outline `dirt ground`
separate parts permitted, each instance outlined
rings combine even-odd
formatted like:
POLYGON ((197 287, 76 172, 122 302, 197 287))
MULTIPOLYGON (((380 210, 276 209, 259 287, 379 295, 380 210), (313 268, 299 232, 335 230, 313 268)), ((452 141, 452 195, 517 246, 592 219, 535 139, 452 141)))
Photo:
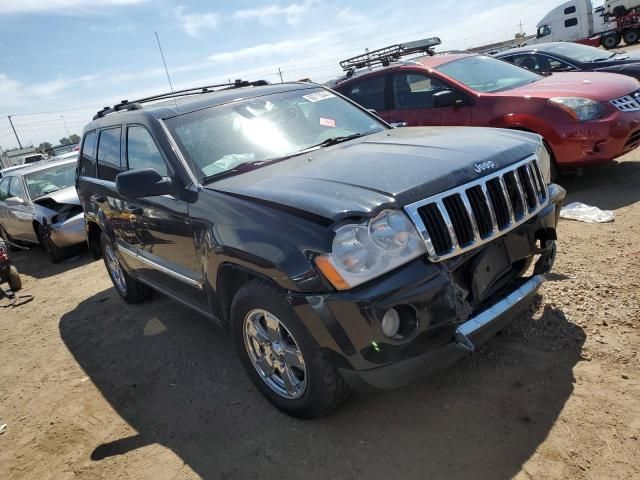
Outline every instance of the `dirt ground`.
POLYGON ((561 220, 557 265, 530 309, 519 315, 508 329, 475 354, 434 377, 402 390, 356 396, 329 417, 313 421, 298 421, 281 414, 261 398, 241 369, 227 334, 195 314, 160 295, 140 306, 126 306, 113 290, 102 263, 89 260, 87 253, 55 267, 37 250, 15 254, 27 292, 35 295, 35 301, 18 308, 0 308, 0 420, 8 426, 0 438, 0 478, 5 479, 245 479, 249 478, 366 479, 549 479, 640 479, 640 152, 607 167, 564 179, 569 198, 615 211, 615 223, 589 224, 561 220))

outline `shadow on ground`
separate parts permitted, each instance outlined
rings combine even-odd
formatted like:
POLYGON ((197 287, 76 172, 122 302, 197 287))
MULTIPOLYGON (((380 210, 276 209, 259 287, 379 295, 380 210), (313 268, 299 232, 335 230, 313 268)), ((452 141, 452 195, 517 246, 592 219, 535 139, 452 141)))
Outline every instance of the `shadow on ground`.
POLYGON ((640 201, 640 161, 616 161, 597 168, 585 169, 582 175, 569 174, 561 176, 558 181, 568 192, 564 204, 577 201, 606 210, 614 210, 640 201))
POLYGON ((289 478, 323 479, 398 478, 404 479, 471 478, 507 479, 513 477, 548 434, 573 389, 573 367, 579 360, 585 332, 568 322, 560 310, 546 309, 541 317, 532 320, 529 310, 520 315, 509 328, 478 353, 434 377, 401 390, 370 395, 358 395, 328 417, 312 421, 294 420, 280 413, 260 397, 244 373, 226 333, 182 307, 158 295, 149 303, 124 308, 111 288, 84 301, 60 320, 62 340, 111 405, 139 433, 134 437, 112 439, 95 447, 90 459, 97 462, 156 442, 169 448, 204 479, 289 478))
POLYGON ((59 263, 53 264, 47 255, 38 245, 24 250, 15 251, 11 252, 12 261, 18 269, 20 273, 38 279, 54 276, 83 266, 93 261, 84 246, 69 248, 67 252, 68 257, 59 263))

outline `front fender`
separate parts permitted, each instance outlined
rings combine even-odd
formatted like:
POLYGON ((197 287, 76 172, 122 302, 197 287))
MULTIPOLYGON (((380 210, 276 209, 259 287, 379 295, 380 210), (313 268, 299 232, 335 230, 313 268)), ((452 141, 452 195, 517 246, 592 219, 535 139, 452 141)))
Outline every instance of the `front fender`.
POLYGON ((553 151, 553 144, 560 142, 561 139, 556 131, 550 127, 549 123, 533 115, 527 114, 507 114, 502 117, 494 119, 489 123, 488 127, 514 129, 537 134, 543 137, 548 147, 553 151))

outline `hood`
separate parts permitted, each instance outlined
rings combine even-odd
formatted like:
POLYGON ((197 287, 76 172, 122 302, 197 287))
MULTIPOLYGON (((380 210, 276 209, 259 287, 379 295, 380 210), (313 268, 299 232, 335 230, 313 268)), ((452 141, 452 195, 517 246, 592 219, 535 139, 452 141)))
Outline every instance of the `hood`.
POLYGON ((34 200, 34 203, 57 211, 56 205, 70 205, 79 206, 80 204, 79 198, 76 190, 74 186, 56 191, 34 200))
POLYGON ((627 76, 596 72, 563 72, 553 74, 535 82, 516 88, 505 91, 500 93, 510 96, 529 96, 541 98, 549 98, 563 96, 583 97, 598 101, 605 102, 628 94, 640 88, 640 81, 627 76))
POLYGON ((471 181, 514 163, 534 153, 540 142, 540 137, 534 134, 509 130, 466 127, 439 127, 435 128, 404 128, 388 130, 331 147, 321 149, 211 183, 206 188, 269 204, 304 214, 314 214, 335 221, 345 217, 367 215, 388 207, 400 207, 471 181), (483 164, 484 169, 473 166, 483 164))

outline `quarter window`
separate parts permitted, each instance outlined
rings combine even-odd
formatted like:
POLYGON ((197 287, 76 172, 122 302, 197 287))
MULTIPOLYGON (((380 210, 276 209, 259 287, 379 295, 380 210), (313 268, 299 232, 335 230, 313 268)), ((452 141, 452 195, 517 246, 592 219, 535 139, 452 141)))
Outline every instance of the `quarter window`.
POLYGON ((452 90, 440 81, 425 75, 416 73, 401 73, 393 75, 393 90, 396 109, 408 109, 433 108, 433 95, 444 90, 452 90))
POLYGON ((115 177, 122 171, 121 167, 120 158, 121 127, 105 129, 101 131, 98 144, 97 160, 98 168, 98 178, 109 181, 115 181, 115 177))
POLYGON ((80 176, 95 177, 96 175, 96 170, 95 149, 97 133, 93 131, 85 135, 85 136, 82 148, 80 164, 80 176))
POLYGON ((386 110, 385 101, 385 76, 381 75, 364 80, 348 87, 345 95, 355 102, 368 109, 372 109, 378 111, 382 111, 386 110))
POLYGON ((26 200, 25 193, 22 181, 18 177, 14 177, 14 178, 9 187, 8 198, 14 197, 26 200))
POLYGON ((9 184, 11 180, 12 177, 5 177, 0 184, 0 201, 2 201, 6 200, 9 196, 9 184))
POLYGON ((139 126, 133 126, 128 128, 127 141, 127 149, 128 167, 130 170, 147 168, 151 168, 163 176, 168 176, 166 164, 153 138, 146 128, 139 126))

